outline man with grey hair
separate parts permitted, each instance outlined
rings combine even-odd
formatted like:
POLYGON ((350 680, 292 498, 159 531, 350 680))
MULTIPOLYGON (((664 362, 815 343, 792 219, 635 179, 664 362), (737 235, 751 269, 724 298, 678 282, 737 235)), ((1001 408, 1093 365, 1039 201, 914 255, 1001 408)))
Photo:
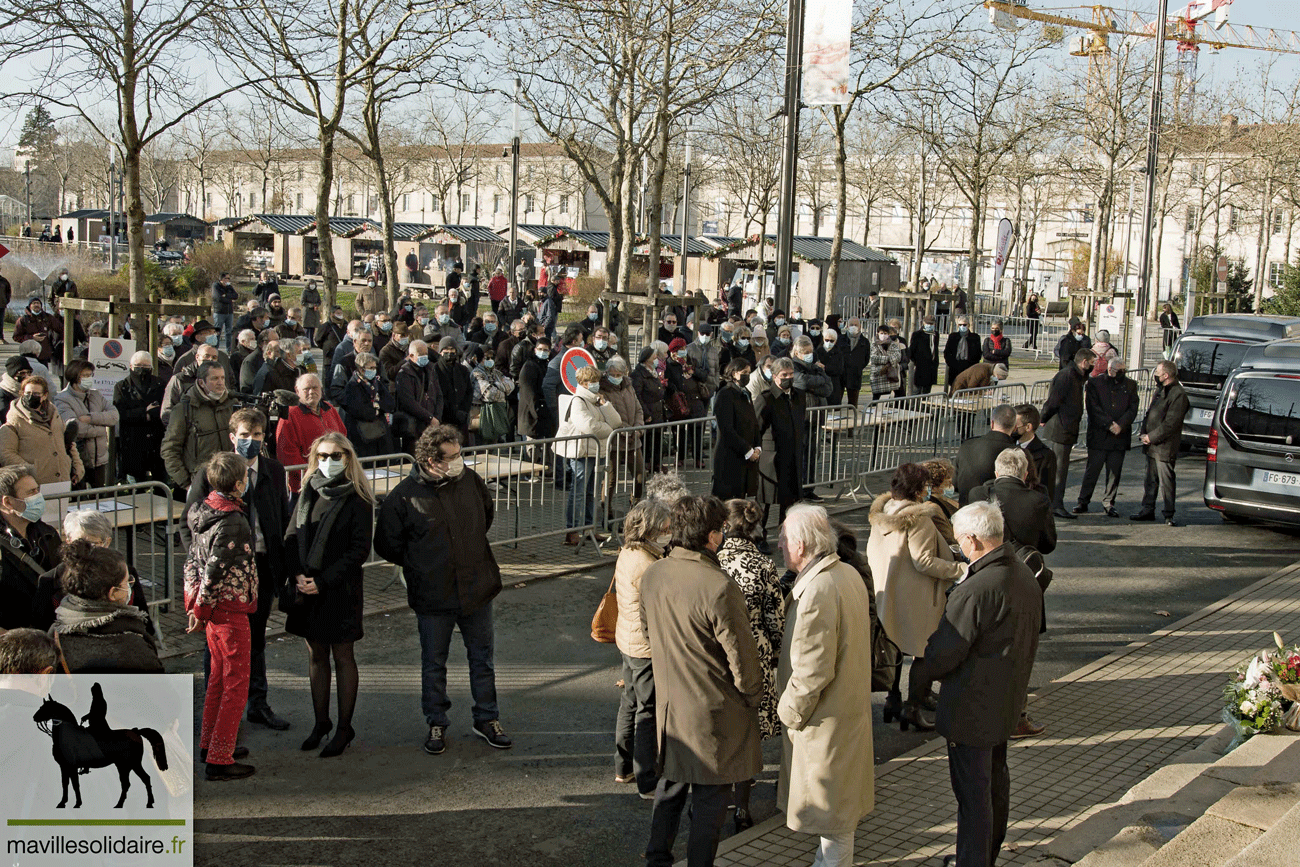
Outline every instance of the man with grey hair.
POLYGON ((785 728, 777 799, 791 830, 821 836, 815 864, 833 867, 853 864, 854 834, 859 821, 874 808, 874 785, 871 710, 871 641, 869 631, 854 627, 870 620, 870 597, 859 572, 837 556, 837 538, 824 507, 798 504, 790 509, 781 528, 780 545, 788 568, 796 573, 786 617, 785 636, 778 671, 778 715, 785 728))
MULTIPOLYGON (((33 628, 16 628, 0 634, 0 675, 48 675, 54 672, 58 663, 58 653, 57 646, 47 633, 33 628)), ((6 687, 5 694, 10 693, 6 687)))
POLYGON ((241 372, 243 363, 258 347, 257 332, 249 327, 238 332, 236 336, 236 343, 230 356, 232 372, 241 372))
POLYGON ((1139 409, 1138 385, 1126 376, 1127 364, 1123 358, 1112 357, 1105 373, 1088 378, 1085 387, 1087 461, 1076 506, 1072 510, 1074 514, 1085 514, 1104 465, 1107 478, 1102 501, 1103 513, 1112 518, 1120 517, 1115 505, 1125 456, 1132 443, 1132 427, 1139 409))
POLYGON ((1010 797, 1010 778, 1006 760, 1008 743, 1020 719, 1037 646, 1041 621, 1042 593, 1030 570, 1004 541, 1004 522, 997 504, 985 501, 964 506, 952 518, 953 530, 964 555, 971 561, 967 574, 950 592, 940 624, 930 637, 923 658, 913 663, 922 667, 924 676, 942 681, 935 728, 946 738, 952 786, 959 806, 955 863, 963 867, 995 864, 1006 834, 1010 797))

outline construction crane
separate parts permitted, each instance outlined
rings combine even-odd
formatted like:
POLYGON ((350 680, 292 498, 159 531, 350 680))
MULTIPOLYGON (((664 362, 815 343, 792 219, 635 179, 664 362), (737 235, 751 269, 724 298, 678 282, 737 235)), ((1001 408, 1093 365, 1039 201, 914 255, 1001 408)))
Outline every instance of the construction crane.
MULTIPOLYGON (((1083 29, 1089 33, 1071 41, 1071 55, 1093 57, 1110 54, 1109 39, 1110 35, 1152 38, 1156 35, 1158 22, 1154 16, 1097 5, 1038 10, 1028 7, 1025 0, 986 0, 983 5, 990 11, 991 24, 1006 29, 1016 29, 1015 19, 1038 21, 1046 26, 1062 28, 1061 38, 1066 27, 1083 29), (1078 16, 1084 12, 1090 13, 1090 20, 1078 16)), ((1201 0, 1188 3, 1184 9, 1168 14, 1165 40, 1176 42, 1180 53, 1196 54, 1202 46, 1216 51, 1227 48, 1240 48, 1300 55, 1300 33, 1267 28, 1229 24, 1227 12, 1233 0, 1201 0), (1207 20, 1213 14, 1214 22, 1207 20)))

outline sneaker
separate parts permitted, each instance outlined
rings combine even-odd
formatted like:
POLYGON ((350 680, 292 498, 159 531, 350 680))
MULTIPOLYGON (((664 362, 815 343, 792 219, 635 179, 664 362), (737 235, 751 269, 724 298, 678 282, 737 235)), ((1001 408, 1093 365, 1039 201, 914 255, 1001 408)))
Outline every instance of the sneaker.
POLYGON ((438 755, 444 752, 446 748, 445 736, 446 726, 434 725, 430 727, 429 736, 422 747, 427 754, 434 755, 438 755))
POLYGON ((473 730, 491 746, 498 749, 510 749, 513 745, 512 740, 507 736, 498 720, 492 720, 473 724, 473 730))
POLYGON ((255 768, 250 765, 235 763, 224 765, 209 764, 205 768, 205 776, 207 781, 227 781, 240 779, 248 777, 255 773, 255 768))
POLYGON ((639 798, 643 800, 654 801, 657 793, 653 790, 648 792, 639 792, 639 798))

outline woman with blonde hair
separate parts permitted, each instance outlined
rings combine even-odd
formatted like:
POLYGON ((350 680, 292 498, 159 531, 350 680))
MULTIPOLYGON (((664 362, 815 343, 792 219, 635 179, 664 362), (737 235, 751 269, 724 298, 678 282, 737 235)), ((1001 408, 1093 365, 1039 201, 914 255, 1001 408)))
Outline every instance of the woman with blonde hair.
POLYGON ((643 631, 640 607, 640 581, 649 566, 664 556, 664 548, 671 533, 669 508, 662 501, 653 498, 643 500, 629 510, 623 525, 624 543, 617 560, 614 575, 617 609, 615 641, 622 657, 622 688, 616 723, 615 740, 616 784, 636 782, 641 799, 652 800, 657 784, 655 769, 657 753, 655 692, 650 647, 643 631))
POLYGON ((321 752, 321 757, 339 756, 356 735, 351 725, 357 697, 359 676, 352 645, 363 636, 363 565, 369 557, 372 540, 374 496, 351 441, 337 432, 327 432, 313 442, 302 487, 285 540, 285 555, 291 580, 281 603, 287 614, 285 631, 306 639, 309 656, 309 676, 315 719, 314 729, 302 745, 302 750, 315 750, 334 725, 329 718, 331 655, 337 677, 339 722, 335 736, 321 752))

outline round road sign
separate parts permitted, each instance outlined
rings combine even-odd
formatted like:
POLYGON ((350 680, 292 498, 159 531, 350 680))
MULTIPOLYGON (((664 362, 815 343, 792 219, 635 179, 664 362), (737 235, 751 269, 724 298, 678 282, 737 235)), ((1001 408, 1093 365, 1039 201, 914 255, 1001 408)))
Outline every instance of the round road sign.
POLYGON ((1216 266, 1216 274, 1218 281, 1227 281, 1229 274, 1229 264, 1226 257, 1221 256, 1217 259, 1216 266))
POLYGON ((576 392, 578 385, 576 377, 579 370, 583 367, 595 365, 594 357, 585 349, 578 346, 565 351, 561 364, 561 374, 562 382, 570 393, 576 392))
POLYGON ((121 356, 123 349, 122 344, 117 340, 110 339, 105 341, 103 348, 104 356, 109 359, 115 359, 121 356))

